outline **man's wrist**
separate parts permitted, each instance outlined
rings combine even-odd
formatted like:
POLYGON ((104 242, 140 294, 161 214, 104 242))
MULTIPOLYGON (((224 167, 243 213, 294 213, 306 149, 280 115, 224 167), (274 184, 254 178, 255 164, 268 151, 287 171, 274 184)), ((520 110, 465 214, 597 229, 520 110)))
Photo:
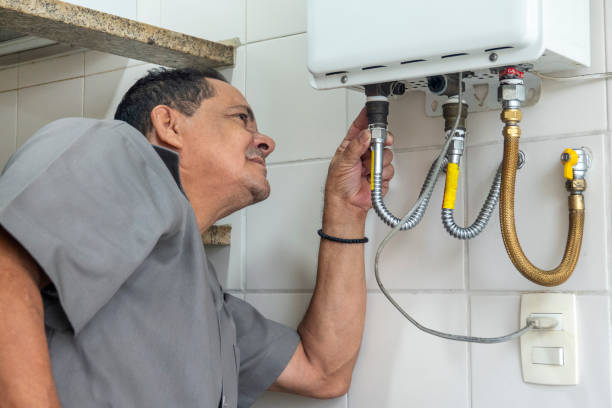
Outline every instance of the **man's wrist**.
POLYGON ((353 205, 339 198, 333 197, 326 197, 325 202, 323 216, 323 223, 322 228, 325 233, 336 237, 350 239, 363 237, 365 229, 365 222, 367 211, 359 207, 353 205))

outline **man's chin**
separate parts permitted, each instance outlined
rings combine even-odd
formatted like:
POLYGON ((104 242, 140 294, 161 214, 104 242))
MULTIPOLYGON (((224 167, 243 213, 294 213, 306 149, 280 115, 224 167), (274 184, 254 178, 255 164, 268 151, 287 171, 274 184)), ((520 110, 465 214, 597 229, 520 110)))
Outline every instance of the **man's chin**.
POLYGON ((265 185, 258 186, 251 189, 253 200, 252 204, 254 204, 262 201, 268 198, 270 194, 270 186, 266 179, 265 184, 265 185))

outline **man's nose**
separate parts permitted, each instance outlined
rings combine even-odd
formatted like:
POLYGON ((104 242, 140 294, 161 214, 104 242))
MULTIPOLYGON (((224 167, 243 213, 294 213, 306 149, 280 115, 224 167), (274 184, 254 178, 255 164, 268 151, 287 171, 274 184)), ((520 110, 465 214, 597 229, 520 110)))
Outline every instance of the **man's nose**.
POLYGON ((264 157, 266 157, 275 150, 275 143, 273 139, 266 135, 259 133, 255 135, 254 143, 257 148, 264 154, 264 157))

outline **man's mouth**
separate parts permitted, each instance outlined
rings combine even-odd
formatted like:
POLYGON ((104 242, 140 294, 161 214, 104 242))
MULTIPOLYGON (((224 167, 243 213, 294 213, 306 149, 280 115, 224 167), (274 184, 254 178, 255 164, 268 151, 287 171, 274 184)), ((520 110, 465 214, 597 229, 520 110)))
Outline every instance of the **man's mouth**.
POLYGON ((265 161, 265 160, 259 157, 255 157, 251 158, 248 158, 249 161, 252 161, 260 164, 265 167, 266 166, 265 161))

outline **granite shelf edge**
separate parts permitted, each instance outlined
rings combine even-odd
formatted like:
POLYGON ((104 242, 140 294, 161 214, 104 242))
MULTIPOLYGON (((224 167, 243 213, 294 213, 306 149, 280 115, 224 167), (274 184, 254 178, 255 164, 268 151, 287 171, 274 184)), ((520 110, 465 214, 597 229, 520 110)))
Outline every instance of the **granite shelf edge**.
POLYGON ((74 46, 103 52, 174 68, 191 67, 199 68, 233 66, 235 56, 234 47, 183 34, 75 5, 55 0, 37 0, 25 2, 21 0, 0 0, 0 28, 49 39, 74 46))

